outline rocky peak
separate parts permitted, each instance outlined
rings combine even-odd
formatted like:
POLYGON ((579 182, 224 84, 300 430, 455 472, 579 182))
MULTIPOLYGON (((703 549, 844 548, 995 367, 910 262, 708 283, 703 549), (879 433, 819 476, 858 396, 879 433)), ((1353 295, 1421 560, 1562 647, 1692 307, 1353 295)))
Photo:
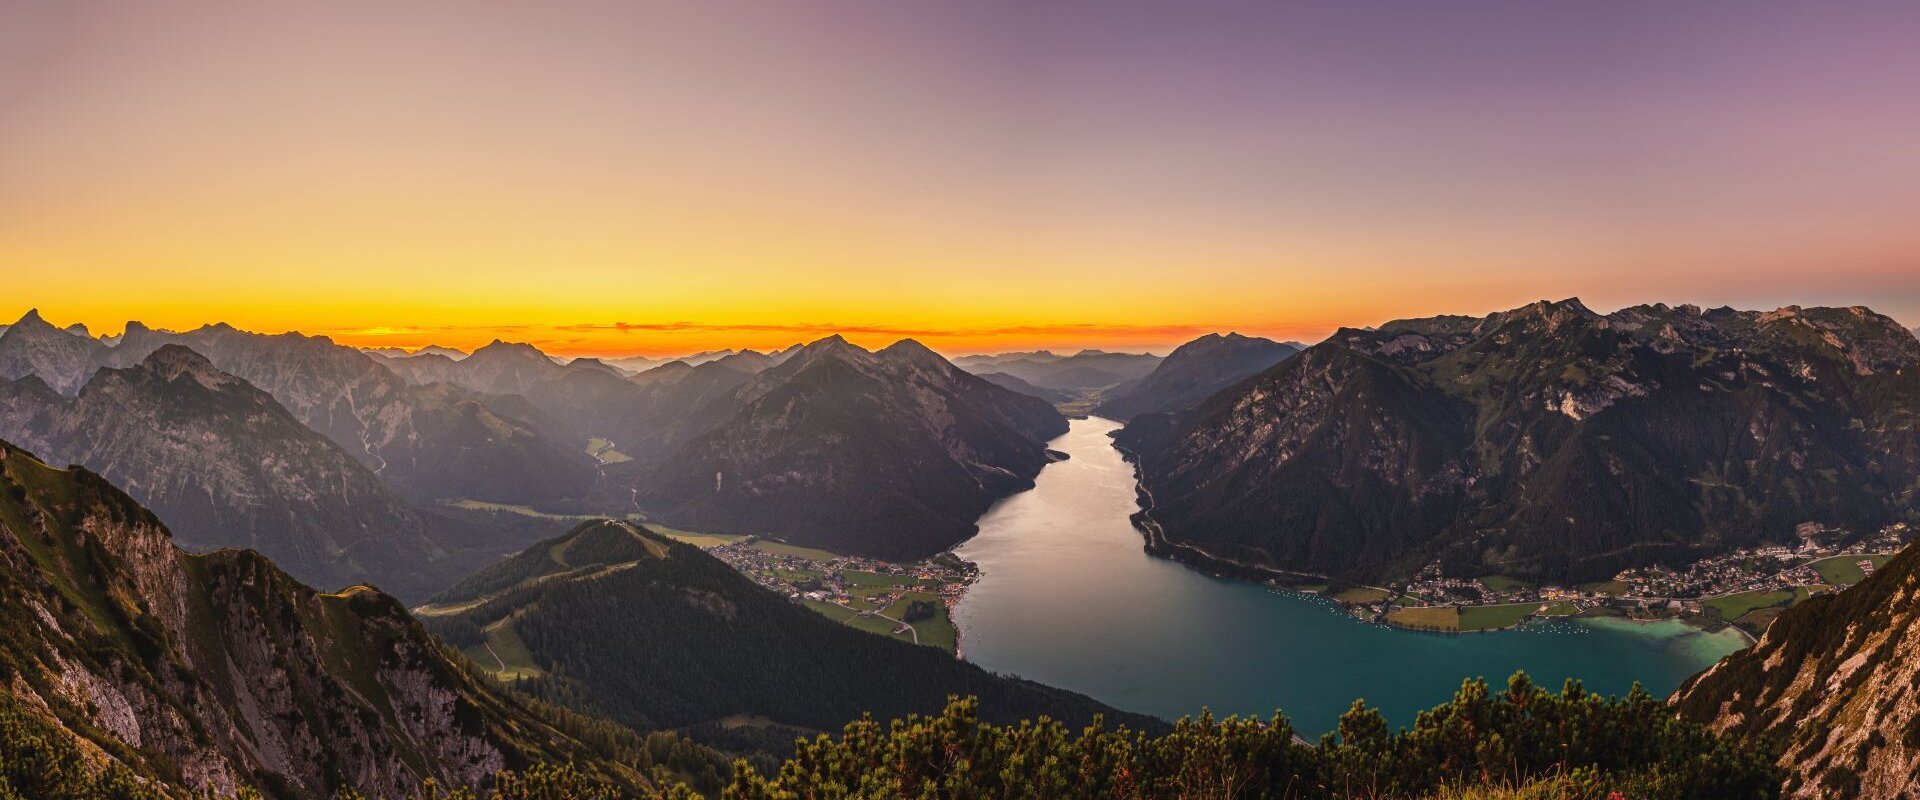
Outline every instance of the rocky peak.
POLYGON ((1487 335, 1514 324, 1530 325, 1538 323, 1548 333, 1556 333, 1566 325, 1580 323, 1604 322, 1604 318, 1587 308, 1576 296, 1559 301, 1541 300, 1519 308, 1488 315, 1475 329, 1475 335, 1487 335))
POLYGON ((789 359, 782 367, 792 373, 822 364, 837 362, 859 365, 871 363, 873 353, 851 343, 839 334, 833 334, 805 345, 795 356, 789 359))
POLYGON ((10 328, 31 329, 38 327, 52 328, 53 326, 44 319, 36 308, 29 308, 10 328))
POLYGON ((183 345, 167 344, 157 349, 141 362, 140 369, 168 381, 175 381, 185 376, 210 389, 217 389, 235 382, 235 378, 220 371, 206 358, 197 352, 183 345))
POLYGON ((513 356, 529 356, 546 360, 546 354, 533 345, 526 343, 512 343, 496 338, 486 345, 474 351, 470 358, 513 356))
POLYGON ((71 334, 47 322, 36 310, 30 310, 0 336, 0 378, 12 379, 35 374, 59 392, 69 395, 77 391, 96 367, 95 355, 107 349, 106 345, 89 337, 71 334))

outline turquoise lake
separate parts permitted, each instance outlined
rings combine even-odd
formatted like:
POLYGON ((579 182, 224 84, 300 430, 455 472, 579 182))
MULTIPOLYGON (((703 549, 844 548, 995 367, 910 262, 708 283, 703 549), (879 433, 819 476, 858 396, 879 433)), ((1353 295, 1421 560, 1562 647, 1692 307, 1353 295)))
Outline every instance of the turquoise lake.
POLYGON ((1331 729, 1356 697, 1381 710, 1394 725, 1410 725, 1417 711, 1448 700, 1463 678, 1479 676, 1499 685, 1522 668, 1538 682, 1556 689, 1565 677, 1579 677, 1591 691, 1621 695, 1636 681, 1663 697, 1687 677, 1745 645, 1731 629, 1710 635, 1675 621, 1639 623, 1613 619, 1543 622, 1506 632, 1452 635, 1405 631, 1353 620, 1331 603, 1255 584, 1212 578, 1180 564, 1148 556, 1128 518, 1137 508, 1132 471, 1107 436, 1119 423, 1097 419, 1074 420, 1070 431, 1049 445, 1072 457, 1044 468, 1033 489, 1000 502, 980 520, 980 533, 955 551, 981 567, 982 575, 954 612, 965 658, 986 668, 1081 692, 1119 708, 1173 718, 1211 708, 1216 715, 1284 713, 1309 738, 1331 729))

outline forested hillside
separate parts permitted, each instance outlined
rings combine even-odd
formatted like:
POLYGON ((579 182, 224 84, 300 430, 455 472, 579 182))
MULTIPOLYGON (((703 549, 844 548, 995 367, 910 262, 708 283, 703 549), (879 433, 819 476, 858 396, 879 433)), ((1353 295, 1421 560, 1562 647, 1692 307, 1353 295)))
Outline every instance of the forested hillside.
POLYGON ((890 718, 937 712, 950 695, 977 695, 987 719, 1005 723, 1045 715, 1083 725, 1099 712, 1151 728, 1156 721, 1117 712, 1080 695, 1013 678, 997 676, 940 651, 884 638, 843 626, 760 587, 696 548, 623 521, 590 522, 477 575, 418 611, 430 629, 483 660, 487 652, 524 646, 524 665, 510 652, 520 689, 646 730, 714 725, 732 718, 753 718, 780 729, 770 747, 783 750, 791 731, 831 731, 866 712, 890 718))

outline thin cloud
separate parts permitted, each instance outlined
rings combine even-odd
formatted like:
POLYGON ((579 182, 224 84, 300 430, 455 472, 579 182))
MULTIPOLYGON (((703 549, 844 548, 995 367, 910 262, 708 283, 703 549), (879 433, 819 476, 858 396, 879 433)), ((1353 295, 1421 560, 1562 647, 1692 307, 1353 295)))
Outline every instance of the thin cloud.
POLYGON ((554 326, 553 330, 576 333, 601 332, 638 333, 692 332, 792 333, 801 335, 856 334, 888 336, 942 338, 981 338, 1011 336, 1051 336, 1083 337, 1090 336, 1137 337, 1187 336, 1226 330, 1273 330, 1299 326, 1270 325, 1156 324, 1063 323, 948 328, 850 323, 710 323, 686 321, 642 322, 582 323, 554 326))

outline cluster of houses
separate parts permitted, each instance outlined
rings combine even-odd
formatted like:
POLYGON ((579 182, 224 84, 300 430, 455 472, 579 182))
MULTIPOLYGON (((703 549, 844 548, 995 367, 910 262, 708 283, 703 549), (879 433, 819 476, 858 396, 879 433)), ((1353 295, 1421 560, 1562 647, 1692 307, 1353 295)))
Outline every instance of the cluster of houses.
POLYGON ((1536 588, 1520 583, 1445 576, 1438 560, 1425 565, 1407 584, 1389 586, 1393 599, 1367 604, 1354 612, 1380 614, 1391 605, 1496 605, 1520 603, 1569 603, 1576 611, 1601 605, 1659 613, 1689 614, 1701 612, 1700 599, 1741 592, 1774 590, 1823 584, 1823 579, 1811 565, 1820 560, 1859 554, 1856 564, 1865 575, 1872 575, 1875 562, 1863 556, 1895 552, 1920 532, 1903 522, 1883 527, 1874 536, 1842 546, 1836 544, 1847 532, 1813 523, 1799 526, 1797 544, 1744 548, 1695 562, 1682 571, 1655 565, 1617 572, 1612 582, 1572 587, 1545 585, 1536 588))
POLYGON ((748 538, 705 550, 761 585, 796 602, 802 599, 840 604, 862 612, 872 612, 887 606, 908 590, 929 591, 927 580, 939 585, 937 592, 949 606, 958 600, 967 585, 977 578, 977 566, 947 554, 908 566, 867 558, 834 554, 822 559, 762 548, 756 539, 748 538), (856 594, 853 590, 861 585, 848 578, 854 572, 899 577, 891 592, 856 594))

